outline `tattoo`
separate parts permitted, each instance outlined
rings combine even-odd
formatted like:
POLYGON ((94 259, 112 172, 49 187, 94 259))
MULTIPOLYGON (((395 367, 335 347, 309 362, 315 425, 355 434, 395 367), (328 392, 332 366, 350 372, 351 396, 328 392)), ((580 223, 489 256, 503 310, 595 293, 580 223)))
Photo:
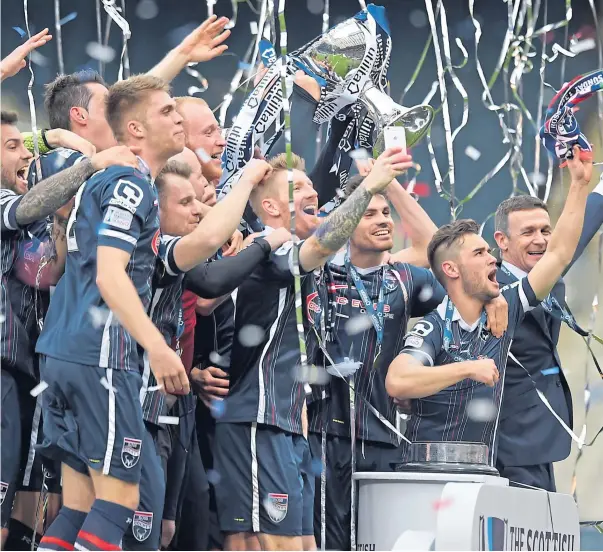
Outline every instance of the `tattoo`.
POLYGON ((363 186, 359 186, 317 229, 314 235, 320 246, 329 252, 328 254, 336 252, 344 245, 354 231, 365 212, 372 198, 372 194, 363 186))
POLYGON ((66 241, 66 232, 68 220, 64 218, 55 215, 53 223, 53 227, 52 236, 54 242, 60 241, 62 242, 66 241))
POLYGON ((43 180, 26 193, 16 209, 16 217, 18 224, 23 226, 38 220, 42 220, 56 211, 65 204, 74 196, 78 189, 95 171, 90 160, 84 160, 78 164, 43 180))

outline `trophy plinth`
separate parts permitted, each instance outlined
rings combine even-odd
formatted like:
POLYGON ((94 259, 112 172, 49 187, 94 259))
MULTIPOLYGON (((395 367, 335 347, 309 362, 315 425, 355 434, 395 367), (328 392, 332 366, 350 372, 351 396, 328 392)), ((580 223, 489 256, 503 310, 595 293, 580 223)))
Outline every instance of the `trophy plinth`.
POLYGON ((488 446, 482 443, 462 442, 417 442, 409 445, 408 461, 395 466, 396 471, 405 471, 439 473, 461 473, 491 475, 498 476, 499 472, 493 467, 488 464, 488 446))

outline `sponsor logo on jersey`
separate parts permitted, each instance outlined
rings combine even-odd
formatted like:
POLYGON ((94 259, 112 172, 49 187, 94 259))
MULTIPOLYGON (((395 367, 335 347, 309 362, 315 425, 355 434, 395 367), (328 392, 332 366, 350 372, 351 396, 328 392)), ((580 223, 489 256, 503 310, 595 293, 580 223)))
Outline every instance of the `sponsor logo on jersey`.
POLYGON ((137 541, 142 542, 146 540, 150 535, 152 531, 153 519, 153 513, 151 512, 135 511, 132 521, 132 532, 137 541))
POLYGON ((288 494, 269 493, 267 498, 266 509, 271 520, 275 523, 279 523, 286 517, 288 508, 288 494))
POLYGON ((143 190, 137 185, 127 180, 119 179, 113 191, 113 197, 110 199, 109 204, 118 206, 129 211, 134 214, 141 203, 144 196, 143 190))
POLYGON ((121 456, 122 462, 124 466, 128 469, 132 468, 137 464, 140 457, 141 451, 141 439, 124 438, 122 447, 121 456))
POLYGON ((161 235, 160 230, 157 230, 155 234, 152 239, 151 244, 152 249, 156 257, 159 253, 160 239, 161 235))
POLYGON ((121 209, 115 206, 109 206, 107 210, 103 219, 103 222, 111 226, 119 228, 125 230, 130 230, 134 215, 129 211, 121 209))
POLYGON ((425 340, 423 338, 416 335, 410 335, 406 338, 405 345, 406 346, 414 347, 416 348, 420 348, 425 340))

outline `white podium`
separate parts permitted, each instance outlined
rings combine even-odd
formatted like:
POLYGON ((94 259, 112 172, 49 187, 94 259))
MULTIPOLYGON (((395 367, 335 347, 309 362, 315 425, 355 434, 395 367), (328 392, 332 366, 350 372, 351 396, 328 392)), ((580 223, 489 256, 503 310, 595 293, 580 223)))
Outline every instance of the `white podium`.
POLYGON ((461 473, 431 473, 417 472, 367 473, 359 472, 354 475, 358 488, 357 550, 580 550, 579 516, 576 504, 571 496, 558 493, 510 487, 507 479, 489 475, 476 475, 461 473))

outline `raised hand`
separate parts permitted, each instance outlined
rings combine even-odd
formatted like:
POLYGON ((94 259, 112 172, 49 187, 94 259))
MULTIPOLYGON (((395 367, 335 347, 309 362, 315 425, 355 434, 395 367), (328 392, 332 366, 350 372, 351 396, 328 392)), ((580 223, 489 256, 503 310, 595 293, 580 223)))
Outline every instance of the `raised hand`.
POLYGON ((251 159, 245 168, 241 177, 241 180, 245 180, 251 182, 256 186, 272 173, 272 168, 266 161, 258 159, 251 159))
POLYGON ((30 38, 14 50, 0 62, 0 80, 2 81, 17 74, 20 70, 26 66, 25 58, 35 49, 44 45, 52 39, 52 35, 48 34, 48 28, 46 28, 30 38))
POLYGON ((92 156, 90 160, 94 169, 97 171, 101 170, 113 165, 129 166, 134 168, 138 168, 138 161, 135 154, 130 147, 123 145, 119 145, 107 149, 92 156))
POLYGON ((372 194, 379 193, 385 189, 390 183, 394 179, 413 166, 411 156, 404 152, 403 148, 399 147, 387 148, 379 157, 378 157, 365 180, 364 184, 367 190, 372 194))
POLYGON ((230 35, 230 30, 224 29, 230 20, 224 16, 218 19, 216 15, 212 15, 186 37, 178 47, 178 50, 185 56, 189 63, 195 63, 208 61, 223 54, 229 47, 226 45, 222 44, 230 35))
POLYGON ((567 159, 567 166, 571 175, 572 181, 586 185, 591 181, 593 166, 592 155, 590 159, 581 159, 581 150, 579 146, 574 146, 573 151, 573 159, 567 159))

